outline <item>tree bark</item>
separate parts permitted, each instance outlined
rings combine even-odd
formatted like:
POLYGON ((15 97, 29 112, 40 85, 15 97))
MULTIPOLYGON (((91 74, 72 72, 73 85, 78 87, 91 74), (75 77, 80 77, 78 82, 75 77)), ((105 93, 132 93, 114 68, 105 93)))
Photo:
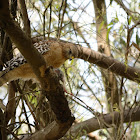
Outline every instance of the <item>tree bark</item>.
MULTIPOLYGON (((107 56, 111 56, 110 48, 109 43, 109 38, 107 36, 107 20, 106 9, 105 0, 93 0, 94 8, 95 12, 96 28, 96 35, 98 47, 99 52, 106 54, 107 56)), ((118 105, 119 101, 117 82, 115 75, 111 72, 107 70, 102 70, 101 68, 102 77, 106 94, 108 105, 108 110, 112 111, 111 110, 111 106, 109 105, 114 105, 116 102, 118 105)))
MULTIPOLYGON (((110 128, 114 126, 114 124, 116 125, 120 123, 120 113, 118 112, 112 112, 114 113, 102 114, 98 117, 94 117, 88 120, 84 121, 80 123, 78 123, 72 126, 71 129, 67 132, 66 136, 70 135, 75 138, 76 136, 80 136, 78 137, 85 135, 85 131, 86 133, 87 134, 94 131, 101 129, 108 128, 110 128)), ((134 108, 125 110, 123 115, 124 117, 124 123, 140 121, 140 107, 138 107, 134 108)))

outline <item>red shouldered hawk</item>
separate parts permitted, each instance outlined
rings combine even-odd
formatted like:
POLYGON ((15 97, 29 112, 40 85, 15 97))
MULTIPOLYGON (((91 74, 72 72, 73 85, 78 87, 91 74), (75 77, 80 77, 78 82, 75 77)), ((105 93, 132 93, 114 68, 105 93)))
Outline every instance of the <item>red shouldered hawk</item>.
MULTIPOLYGON (((36 43, 34 43, 34 47, 42 54, 48 66, 52 66, 53 68, 57 68, 61 66, 67 59, 70 59, 75 56, 73 56, 73 48, 74 44, 70 43, 62 42, 64 41, 51 40, 45 41, 47 40, 43 40, 36 43)), ((5 68, 4 70, 0 72, 0 85, 1 87, 4 83, 19 79, 27 80, 32 79, 38 82, 36 76, 32 70, 32 69, 28 63, 27 62, 25 58, 20 54, 21 55, 18 55, 9 61, 5 63, 5 68)))

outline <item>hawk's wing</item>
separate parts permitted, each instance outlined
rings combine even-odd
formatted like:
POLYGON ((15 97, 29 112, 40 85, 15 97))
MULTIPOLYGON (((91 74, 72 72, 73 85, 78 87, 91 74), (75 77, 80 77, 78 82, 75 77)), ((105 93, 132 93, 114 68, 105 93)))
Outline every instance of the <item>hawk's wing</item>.
MULTIPOLYGON (((22 65, 23 64, 27 63, 27 62, 23 55, 21 54, 16 55, 14 58, 13 58, 5 63, 4 66, 3 73, 0 77, 1 77, 5 74, 11 70, 13 70, 13 69, 18 67, 22 65)), ((33 44, 34 46, 39 52, 40 53, 43 55, 44 54, 50 50, 49 45, 50 47, 49 43, 51 42, 45 41, 41 41, 33 44)))

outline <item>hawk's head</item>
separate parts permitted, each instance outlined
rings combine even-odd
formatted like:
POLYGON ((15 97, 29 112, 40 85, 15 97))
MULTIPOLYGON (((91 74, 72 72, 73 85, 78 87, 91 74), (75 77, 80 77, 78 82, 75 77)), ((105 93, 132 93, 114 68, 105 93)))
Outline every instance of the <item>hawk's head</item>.
POLYGON ((67 59, 73 60, 71 59, 76 58, 77 58, 78 54, 78 50, 76 46, 77 45, 75 45, 71 43, 65 43, 65 45, 63 45, 63 49, 62 49, 64 57, 67 59))

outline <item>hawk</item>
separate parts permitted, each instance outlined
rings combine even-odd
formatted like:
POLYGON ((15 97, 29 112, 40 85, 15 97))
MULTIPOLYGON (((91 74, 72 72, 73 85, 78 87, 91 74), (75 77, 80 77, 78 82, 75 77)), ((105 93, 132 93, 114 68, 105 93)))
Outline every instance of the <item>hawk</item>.
MULTIPOLYGON (((52 66, 54 68, 59 68, 67 59, 71 59, 74 57, 73 48, 74 44, 62 41, 54 40, 42 40, 44 41, 40 41, 33 44, 34 46, 38 51, 38 52, 42 54, 48 66, 52 66)), ((26 60, 21 54, 18 54, 18 55, 9 61, 3 66, 5 67, 0 73, 0 86, 1 86, 7 82, 8 82, 19 79, 26 80, 34 79, 37 83, 38 82, 37 78, 33 71, 31 67, 26 60)))

